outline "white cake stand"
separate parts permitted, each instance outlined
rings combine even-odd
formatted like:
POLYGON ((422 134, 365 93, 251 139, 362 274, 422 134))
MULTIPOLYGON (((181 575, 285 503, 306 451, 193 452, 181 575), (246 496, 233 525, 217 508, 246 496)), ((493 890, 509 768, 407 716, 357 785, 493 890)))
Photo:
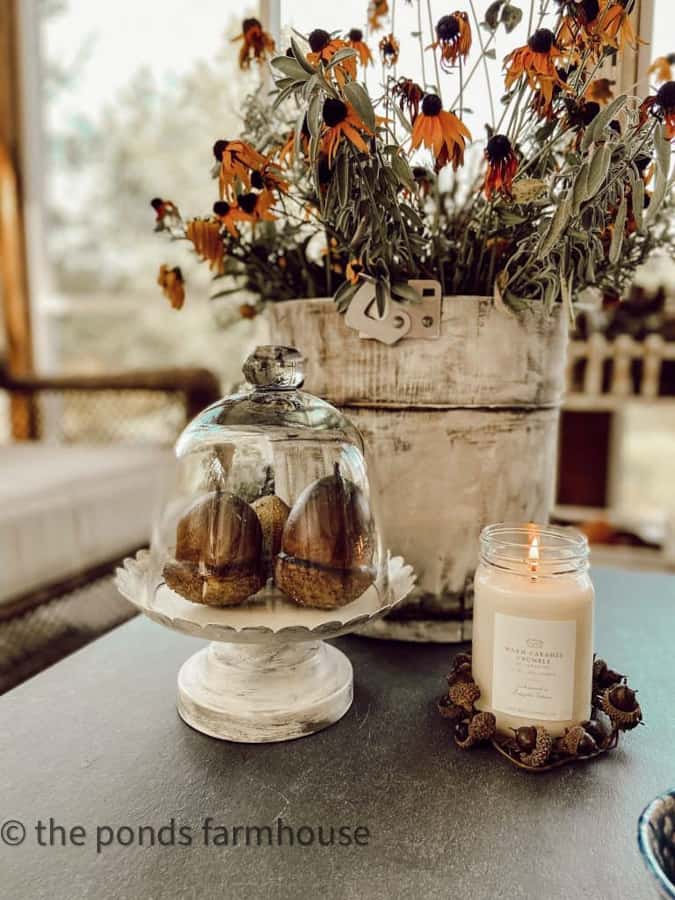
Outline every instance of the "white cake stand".
POLYGON ((399 556, 388 560, 387 602, 382 606, 381 593, 373 586, 348 606, 335 610, 306 609, 285 602, 261 600, 242 607, 214 608, 189 602, 162 583, 158 585, 149 551, 139 551, 135 558, 127 558, 115 574, 119 592, 150 619, 185 634, 212 640, 210 645, 191 656, 181 667, 178 677, 178 712, 186 723, 209 736, 238 742, 257 743, 295 739, 318 731, 339 720, 351 706, 353 695, 353 669, 347 656, 323 640, 349 633, 391 611, 414 587, 415 575, 399 556))

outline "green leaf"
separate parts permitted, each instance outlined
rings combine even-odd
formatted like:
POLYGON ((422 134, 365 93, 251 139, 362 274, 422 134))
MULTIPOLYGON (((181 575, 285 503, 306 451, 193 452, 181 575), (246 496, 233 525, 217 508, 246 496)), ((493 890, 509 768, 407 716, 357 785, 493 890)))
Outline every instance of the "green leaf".
POLYGON ((485 23, 491 31, 495 31, 499 24, 499 14, 505 0, 494 0, 487 9, 485 15, 485 23))
POLYGON ((608 255, 609 262, 614 266, 618 261, 623 243, 624 233, 627 215, 627 200, 625 195, 624 195, 616 215, 612 237, 608 255))
POLYGON ((370 130, 374 131, 376 126, 375 115, 369 95, 363 87, 357 82, 349 82, 343 87, 343 92, 348 102, 352 105, 363 122, 370 130))
POLYGON ((309 74, 314 74, 315 68, 307 61, 306 56, 302 49, 293 36, 291 36, 290 39, 291 48, 295 58, 300 64, 309 74))
POLYGON ((325 68, 328 70, 339 64, 345 60, 356 56, 356 51, 352 48, 347 47, 341 49, 334 54, 325 68))
POLYGON ((401 300, 413 303, 419 303, 421 299, 419 292, 406 282, 393 282, 391 288, 392 297, 396 297, 401 300))
POLYGON ((307 81, 313 70, 309 73, 296 59, 286 56, 280 56, 272 59, 271 64, 274 68, 297 81, 303 82, 307 81))
POLYGON ((496 50, 493 48, 489 48, 491 49, 486 50, 484 54, 485 57, 489 59, 494 60, 496 59, 496 50))
POLYGON ((614 99, 608 106, 603 109, 596 115, 591 124, 587 129, 582 140, 581 147, 582 151, 586 151, 594 141, 598 141, 601 138, 606 127, 619 113, 627 101, 627 95, 623 94, 614 99))

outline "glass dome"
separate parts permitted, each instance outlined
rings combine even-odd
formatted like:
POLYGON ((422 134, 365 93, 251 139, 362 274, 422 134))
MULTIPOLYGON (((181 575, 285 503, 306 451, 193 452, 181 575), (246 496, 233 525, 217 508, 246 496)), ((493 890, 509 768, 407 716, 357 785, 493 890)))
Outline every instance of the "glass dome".
POLYGON ((370 609, 389 603, 388 566, 377 511, 377 490, 371 461, 366 456, 361 435, 343 414, 326 402, 302 390, 304 361, 296 349, 273 346, 258 347, 243 365, 248 389, 211 405, 190 423, 177 442, 175 482, 154 531, 150 557, 151 579, 155 593, 168 589, 192 607, 240 608, 275 611, 291 608, 336 611, 367 596, 370 609))

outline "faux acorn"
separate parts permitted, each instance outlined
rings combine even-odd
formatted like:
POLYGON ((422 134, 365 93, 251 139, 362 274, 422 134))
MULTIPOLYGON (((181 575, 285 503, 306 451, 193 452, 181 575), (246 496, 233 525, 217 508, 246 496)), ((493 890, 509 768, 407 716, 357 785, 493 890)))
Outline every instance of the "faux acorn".
POLYGON ((557 745, 563 753, 574 756, 588 756, 598 751, 598 746, 595 740, 585 729, 582 725, 577 725, 570 728, 566 729, 557 745))
POLYGON ((275 580, 278 587, 299 604, 319 608, 335 608, 345 605, 360 596, 374 582, 375 572, 373 562, 375 547, 374 526, 368 502, 362 491, 352 482, 342 476, 339 464, 335 464, 334 473, 307 486, 295 503, 283 529, 281 550, 277 557, 275 568, 275 580))
POLYGON ((494 736, 496 729, 496 720, 494 715, 489 712, 478 712, 469 720, 460 721, 456 724, 454 734, 455 742, 460 749, 468 749, 481 742, 490 740, 494 736))
POLYGON ((455 704, 463 708, 467 713, 472 713, 475 702, 480 698, 480 690, 475 683, 465 683, 459 682, 449 687, 449 698, 455 704))
MULTIPOLYGON (((549 732, 544 728, 540 726, 526 726, 526 728, 533 728, 534 732, 534 745, 531 750, 522 754, 519 760, 526 765, 537 768, 545 765, 550 755, 553 745, 553 739, 549 732)), ((519 740, 517 735, 516 740, 519 740)))
POLYGON ((608 689, 602 694, 601 706, 603 710, 609 717, 613 725, 621 730, 630 730, 636 727, 642 720, 642 712, 636 698, 636 692, 625 685, 616 685, 608 689))
POLYGON ((262 559, 262 528, 254 511, 245 501, 234 495, 214 491, 197 500, 180 519, 177 525, 175 559, 167 561, 163 569, 163 575, 168 586, 182 596, 192 602, 214 606, 239 605, 261 588, 264 582, 262 559))

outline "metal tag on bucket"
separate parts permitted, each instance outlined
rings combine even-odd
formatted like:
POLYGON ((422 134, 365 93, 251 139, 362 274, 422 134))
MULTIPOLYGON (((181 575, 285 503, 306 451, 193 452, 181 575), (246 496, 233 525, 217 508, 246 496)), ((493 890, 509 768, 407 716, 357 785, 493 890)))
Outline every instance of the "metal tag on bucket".
POLYGON ((345 315, 345 324, 358 331, 363 339, 375 339, 391 346, 403 338, 438 339, 440 335, 442 295, 440 282, 432 280, 411 280, 407 283, 420 294, 420 302, 390 302, 384 316, 379 318, 375 298, 375 284, 366 281, 354 296, 345 315))

